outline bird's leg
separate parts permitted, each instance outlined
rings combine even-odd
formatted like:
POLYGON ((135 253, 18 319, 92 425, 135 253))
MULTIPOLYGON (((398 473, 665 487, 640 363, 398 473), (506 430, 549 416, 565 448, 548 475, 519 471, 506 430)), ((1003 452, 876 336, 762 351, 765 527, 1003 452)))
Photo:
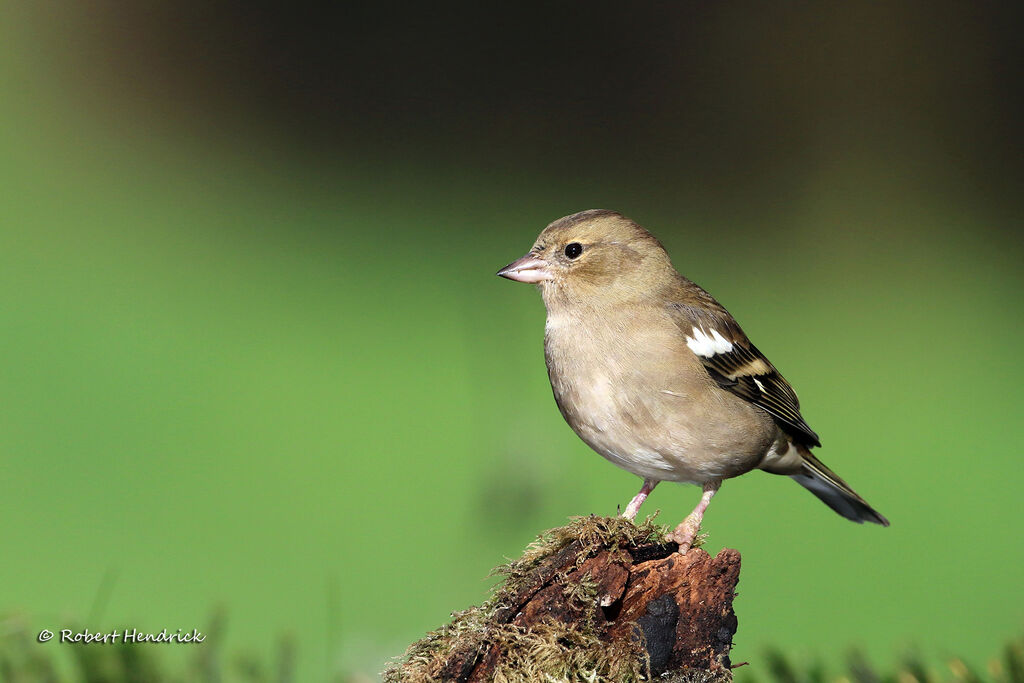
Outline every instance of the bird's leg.
POLYGON ((703 515, 709 505, 710 501, 721 485, 720 481, 704 483, 702 497, 695 509, 686 517, 668 537, 669 539, 677 542, 679 546, 678 553, 685 555, 690 548, 700 528, 703 515))
POLYGON ((654 489, 658 482, 650 479, 645 479, 640 490, 629 503, 621 516, 631 521, 634 520, 640 508, 650 493, 654 489))

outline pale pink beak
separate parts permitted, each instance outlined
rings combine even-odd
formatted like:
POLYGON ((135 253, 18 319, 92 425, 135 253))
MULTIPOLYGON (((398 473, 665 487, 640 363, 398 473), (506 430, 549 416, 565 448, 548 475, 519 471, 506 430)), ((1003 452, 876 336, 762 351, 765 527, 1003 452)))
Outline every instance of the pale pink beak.
POLYGON ((552 279, 552 275, 548 269, 548 263, 532 252, 507 265, 496 273, 497 275, 515 281, 527 283, 536 283, 552 279))

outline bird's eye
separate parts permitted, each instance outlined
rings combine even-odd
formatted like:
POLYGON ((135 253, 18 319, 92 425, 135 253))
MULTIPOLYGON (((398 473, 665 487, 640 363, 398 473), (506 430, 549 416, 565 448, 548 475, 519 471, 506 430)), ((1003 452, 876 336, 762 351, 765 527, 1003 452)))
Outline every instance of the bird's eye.
POLYGON ((578 243, 574 242, 567 245, 564 250, 565 255, 570 259, 575 259, 582 253, 583 249, 582 245, 578 243))

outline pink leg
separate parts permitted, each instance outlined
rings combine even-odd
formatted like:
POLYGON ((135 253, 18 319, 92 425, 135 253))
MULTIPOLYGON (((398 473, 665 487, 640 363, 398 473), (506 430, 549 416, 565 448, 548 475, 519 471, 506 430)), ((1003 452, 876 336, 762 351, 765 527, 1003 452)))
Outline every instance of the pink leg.
POLYGON ((720 480, 704 484, 702 497, 695 509, 677 527, 673 533, 669 535, 669 539, 675 541, 679 544, 678 553, 685 555, 690 548, 700 528, 703 515, 710 503, 711 499, 721 486, 720 480))
POLYGON ((640 508, 650 493, 654 489, 658 482, 650 479, 645 479, 640 490, 627 506, 626 510, 622 514, 623 517, 631 521, 634 520, 640 508))

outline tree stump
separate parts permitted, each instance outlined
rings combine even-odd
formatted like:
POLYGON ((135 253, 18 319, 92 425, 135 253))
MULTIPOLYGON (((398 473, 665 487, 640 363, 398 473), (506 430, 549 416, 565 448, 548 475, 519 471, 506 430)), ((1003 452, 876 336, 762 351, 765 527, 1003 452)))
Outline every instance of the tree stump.
POLYGON ((637 526, 621 518, 590 517, 574 519, 569 525, 546 533, 517 560, 496 571, 507 576, 490 600, 479 607, 453 614, 453 621, 409 647, 404 661, 385 672, 385 681, 523 682, 541 680, 640 681, 660 677, 664 681, 731 681, 729 650, 738 624, 732 605, 740 569, 740 553, 727 549, 712 557, 698 548, 679 556, 676 544, 664 541, 664 530, 650 522, 637 526))

